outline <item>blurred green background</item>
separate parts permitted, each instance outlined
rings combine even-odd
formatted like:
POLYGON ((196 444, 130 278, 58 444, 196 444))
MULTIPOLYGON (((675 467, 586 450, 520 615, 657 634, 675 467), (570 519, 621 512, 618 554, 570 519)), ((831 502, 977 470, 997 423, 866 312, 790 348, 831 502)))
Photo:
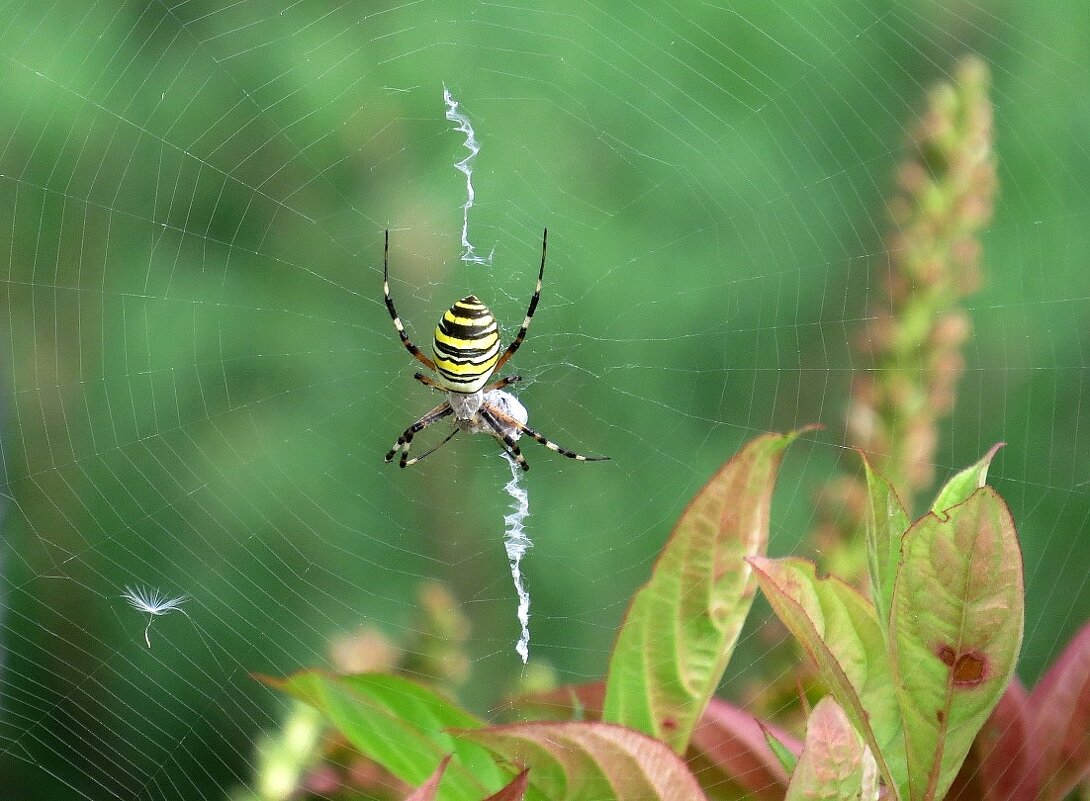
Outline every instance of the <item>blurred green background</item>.
MULTIPOLYGON (((411 633, 416 587, 429 578, 448 582, 471 616, 474 678, 467 695, 485 716, 517 674, 515 604, 501 542, 508 468, 487 438, 462 436, 415 469, 400 471, 380 458, 400 431, 437 400, 411 379, 415 364, 400 346, 381 300, 382 231, 390 227, 392 289, 410 332, 422 345, 451 300, 474 291, 513 332, 531 294, 543 227, 551 229, 545 293, 528 340, 511 366, 527 379, 519 393, 539 431, 576 450, 611 455, 609 464, 574 464, 528 442, 531 552, 524 565, 533 599, 531 656, 576 682, 601 675, 619 618, 685 502, 720 462, 756 433, 818 420, 827 427, 790 451, 776 496, 772 552, 790 553, 813 524, 812 495, 852 455, 843 449, 843 409, 852 373, 868 366, 848 349, 885 265, 886 201, 907 131, 933 85, 967 52, 979 53, 993 68, 1000 198, 984 244, 985 288, 970 301, 974 329, 955 418, 945 426, 936 462, 940 479, 1005 439, 989 479, 1010 502, 1024 541, 1028 595, 1021 677, 1031 683, 1090 610, 1090 454, 1084 408, 1090 386, 1090 152, 1090 35, 1083 0, 1038 3, 813 1, 801 3, 356 3, 8 4, 0 14, 0 204, 6 425, 0 447, 9 485, 3 530, 0 692, 0 783, 12 798, 217 798, 250 775, 254 734, 275 723, 281 701, 248 675, 326 663, 329 638, 369 623, 400 639, 411 633), (469 114, 483 148, 475 163, 471 239, 496 258, 492 268, 460 262, 463 139, 442 116, 444 83, 469 114), (156 620, 144 647, 144 618, 118 598, 126 583, 191 595, 186 613, 156 620)), ((749 638, 730 669, 742 676, 762 652, 749 638)))

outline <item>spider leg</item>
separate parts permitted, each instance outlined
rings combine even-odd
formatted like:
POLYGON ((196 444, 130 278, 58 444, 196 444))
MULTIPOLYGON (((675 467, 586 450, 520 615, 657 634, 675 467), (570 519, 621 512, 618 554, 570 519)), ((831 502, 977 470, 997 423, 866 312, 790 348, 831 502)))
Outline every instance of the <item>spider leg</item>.
POLYGON ((422 373, 419 372, 414 374, 413 378, 428 387, 442 391, 447 391, 444 387, 434 380, 422 373))
POLYGON ((492 430, 497 439, 501 442, 506 452, 514 458, 517 463, 524 471, 528 471, 530 467, 521 452, 517 444, 504 429, 497 417, 502 417, 505 421, 511 419, 504 415, 500 415, 492 406, 482 406, 478 414, 492 430))
POLYGON ((547 227, 543 234, 541 263, 536 287, 530 302, 526 316, 517 334, 505 351, 499 358, 493 370, 498 370, 513 356, 524 340, 529 326, 538 304, 542 286, 542 281, 546 258, 547 244, 547 227))
POLYGON ((597 461, 610 460, 608 456, 583 455, 564 448, 548 439, 527 425, 503 413, 492 406, 488 405, 479 410, 481 414, 487 414, 504 425, 518 430, 532 438, 549 449, 566 457, 579 461, 597 461))
POLYGON ((405 332, 404 327, 396 311, 390 292, 388 277, 389 230, 385 234, 384 263, 384 281, 383 286, 385 303, 402 342, 408 351, 427 368, 434 372, 436 368, 434 362, 420 351, 410 340, 405 332))
MULTIPOLYGON (((522 380, 522 376, 509 376, 484 387, 482 391, 487 391, 500 389, 522 380)), ((414 373, 414 379, 430 388, 446 392, 448 390, 436 381, 423 373, 414 373)))
POLYGON ((411 466, 421 461, 436 451, 452 439, 461 429, 454 427, 451 432, 439 443, 421 455, 408 460, 405 462, 404 466, 411 466))
POLYGON ((400 450, 401 454, 400 467, 405 467, 407 462, 409 450, 415 434, 427 427, 453 413, 452 409, 446 401, 444 401, 415 422, 400 435, 395 444, 385 456, 384 460, 389 463, 400 450))
POLYGON ((521 381, 523 377, 516 375, 512 376, 509 376, 484 387, 483 391, 487 391, 503 389, 511 384, 521 381))

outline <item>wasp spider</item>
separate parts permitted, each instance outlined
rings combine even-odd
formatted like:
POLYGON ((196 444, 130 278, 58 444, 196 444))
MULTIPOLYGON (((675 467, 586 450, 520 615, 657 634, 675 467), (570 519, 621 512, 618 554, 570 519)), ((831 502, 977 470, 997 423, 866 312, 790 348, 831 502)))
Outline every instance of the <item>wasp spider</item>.
POLYGON ((385 302, 401 341, 412 356, 437 375, 436 379, 417 372, 414 378, 429 387, 446 392, 446 398, 403 432, 384 459, 389 463, 400 452, 400 468, 417 463, 447 442, 459 431, 491 434, 525 471, 530 468, 515 441, 524 433, 549 449, 579 461, 595 461, 609 459, 602 456, 584 456, 557 445, 526 425, 526 410, 503 388, 522 379, 512 375, 489 384, 489 378, 511 358, 523 342, 539 301, 546 256, 547 228, 543 235, 541 264, 537 284, 525 318, 515 337, 501 355, 498 325, 488 307, 473 294, 456 301, 439 321, 433 337, 433 359, 428 357, 409 340, 391 298, 388 277, 389 231, 386 232, 384 256, 384 294, 385 302), (455 424, 450 434, 435 447, 416 458, 409 459, 410 447, 415 434, 451 415, 455 424))

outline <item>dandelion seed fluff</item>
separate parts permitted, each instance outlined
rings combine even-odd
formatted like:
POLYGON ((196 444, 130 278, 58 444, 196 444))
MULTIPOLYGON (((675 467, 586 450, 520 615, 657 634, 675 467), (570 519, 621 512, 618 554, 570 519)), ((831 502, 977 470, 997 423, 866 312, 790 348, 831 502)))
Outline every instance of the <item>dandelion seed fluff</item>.
POLYGON ((121 597, 129 603, 135 610, 149 615, 149 620, 144 633, 147 646, 150 650, 150 628, 155 617, 168 614, 175 611, 180 612, 188 617, 187 613, 180 607, 190 598, 185 594, 171 598, 157 589, 153 588, 126 585, 121 597))

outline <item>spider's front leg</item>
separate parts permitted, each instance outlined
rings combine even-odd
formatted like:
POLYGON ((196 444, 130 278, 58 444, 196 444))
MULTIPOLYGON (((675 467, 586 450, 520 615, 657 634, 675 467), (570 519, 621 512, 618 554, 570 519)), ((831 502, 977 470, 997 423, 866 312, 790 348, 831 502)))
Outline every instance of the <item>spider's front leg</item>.
POLYGON ((500 390, 514 383, 522 381, 522 376, 516 375, 503 378, 498 381, 484 387, 484 391, 500 390))
MULTIPOLYGON (((482 391, 488 391, 502 389, 512 384, 522 380, 521 376, 516 375, 506 377, 484 387, 482 391)), ((428 387, 434 389, 444 392, 448 390, 432 378, 422 373, 418 372, 413 375, 413 378, 428 387)))
POLYGON ((444 401, 415 422, 400 435, 394 445, 384 457, 385 462, 389 463, 399 451, 401 452, 400 467, 405 468, 408 462, 408 456, 412 441, 415 435, 432 424, 452 414, 453 410, 448 403, 444 401))

